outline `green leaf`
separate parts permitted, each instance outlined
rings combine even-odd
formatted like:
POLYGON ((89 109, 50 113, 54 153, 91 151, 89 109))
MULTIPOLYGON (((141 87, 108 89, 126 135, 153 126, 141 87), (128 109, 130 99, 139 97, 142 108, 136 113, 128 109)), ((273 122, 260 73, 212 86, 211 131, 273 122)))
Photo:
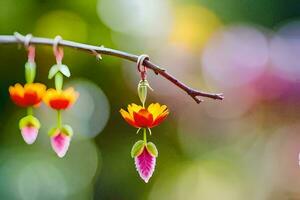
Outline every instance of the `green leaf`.
POLYGON ((39 129, 41 125, 40 124, 39 120, 35 117, 31 115, 30 115, 23 117, 19 122, 19 128, 21 129, 25 127, 26 126, 33 126, 38 129, 39 129))
POLYGON ((136 142, 133 146, 131 150, 131 157, 133 158, 141 154, 143 150, 144 146, 145 145, 143 140, 140 140, 136 142))
POLYGON ((55 135, 58 131, 58 128, 56 127, 51 128, 48 132, 48 134, 50 137, 55 135))
POLYGON ((158 151, 154 143, 150 142, 148 142, 146 146, 147 149, 152 156, 157 157, 158 155, 158 151))
POLYGON ((57 72, 61 71, 59 69, 59 65, 55 64, 57 65, 54 65, 50 68, 48 76, 48 79, 52 79, 57 73, 57 72))
POLYGON ((51 79, 59 72, 65 76, 68 77, 72 76, 71 75, 70 71, 67 65, 61 64, 56 64, 52 66, 49 71, 48 78, 49 79, 51 79))
POLYGON ((68 77, 72 76, 71 75, 70 71, 67 65, 62 65, 64 64, 60 65, 59 66, 59 70, 64 76, 68 77))
POLYGON ((36 75, 36 66, 35 62, 27 62, 25 65, 25 74, 26 82, 29 83, 33 83, 36 75))
POLYGON ((71 126, 69 125, 64 125, 61 130, 61 132, 69 136, 72 136, 73 134, 73 130, 71 126))

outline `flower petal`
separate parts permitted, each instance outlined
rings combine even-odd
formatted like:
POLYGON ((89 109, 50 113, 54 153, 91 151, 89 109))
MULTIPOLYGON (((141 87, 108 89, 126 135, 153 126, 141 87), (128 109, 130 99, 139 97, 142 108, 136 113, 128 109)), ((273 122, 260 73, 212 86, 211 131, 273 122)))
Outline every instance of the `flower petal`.
POLYGON ((65 109, 69 107, 70 103, 70 101, 66 99, 60 99, 56 98, 58 99, 51 99, 49 102, 49 106, 50 104, 51 108, 59 110, 65 109))
POLYGON ((128 111, 130 115, 130 117, 131 115, 133 119, 133 112, 139 112, 142 108, 143 110, 143 107, 135 104, 133 103, 130 105, 128 105, 128 111))
POLYGON ((33 126, 26 126, 22 128, 21 131, 22 136, 24 140, 27 144, 33 144, 35 141, 37 137, 38 133, 38 129, 33 126))
POLYGON ((150 128, 154 127, 158 125, 163 121, 164 121, 166 117, 167 117, 169 113, 168 111, 169 110, 165 111, 154 120, 153 123, 149 128, 150 128))
POLYGON ((69 147, 70 143, 71 137, 61 133, 59 133, 57 134, 52 136, 51 139, 51 144, 53 149, 60 158, 64 157, 69 147))
POLYGON ((133 114, 135 123, 138 127, 148 127, 152 125, 153 121, 153 117, 151 113, 149 113, 146 109, 142 109, 138 112, 134 112, 133 114))
POLYGON ((36 91, 30 89, 26 91, 25 90, 24 96, 24 100, 26 103, 26 105, 34 105, 40 102, 41 98, 40 100, 39 98, 36 91))
POLYGON ((121 108, 120 112, 122 116, 128 124, 129 124, 137 128, 138 128, 138 125, 137 127, 133 118, 129 113, 122 109, 121 108))
POLYGON ((147 148, 144 148, 142 153, 138 156, 135 157, 135 165, 138 172, 141 178, 147 183, 153 174, 154 170, 155 170, 156 158, 151 155, 147 150, 147 148))
POLYGON ((150 104, 148 107, 148 110, 153 116, 154 121, 161 113, 163 113, 167 108, 167 106, 165 105, 161 105, 158 103, 152 104, 154 103, 150 104))

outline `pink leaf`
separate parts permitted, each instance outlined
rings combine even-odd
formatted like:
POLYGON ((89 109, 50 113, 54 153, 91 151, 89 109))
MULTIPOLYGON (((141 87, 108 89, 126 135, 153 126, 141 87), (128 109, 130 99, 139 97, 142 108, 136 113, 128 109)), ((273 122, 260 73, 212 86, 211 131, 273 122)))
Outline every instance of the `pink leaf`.
POLYGON ((59 133, 52 136, 51 137, 51 144, 53 149, 60 158, 64 157, 69 147, 71 138, 69 138, 71 137, 62 133, 59 133))
POLYGON ((135 157, 135 162, 136 168, 141 178, 147 183, 151 177, 154 171, 156 162, 156 158, 151 155, 148 151, 147 148, 144 148, 142 153, 138 156, 135 157))
POLYGON ((21 129, 21 133, 24 140, 27 144, 33 144, 35 141, 37 137, 38 133, 38 129, 32 126, 26 126, 22 128, 21 129))

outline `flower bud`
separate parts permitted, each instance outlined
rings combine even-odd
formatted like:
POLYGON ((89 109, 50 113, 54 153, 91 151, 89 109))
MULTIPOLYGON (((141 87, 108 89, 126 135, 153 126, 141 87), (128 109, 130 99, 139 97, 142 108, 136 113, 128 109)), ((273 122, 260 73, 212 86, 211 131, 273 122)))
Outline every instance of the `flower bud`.
POLYGON ((145 145, 142 149, 141 153, 135 157, 135 165, 138 172, 141 178, 147 183, 153 174, 153 173, 155 169, 156 161, 156 157, 152 155, 153 154, 149 152, 148 148, 145 147, 145 145))
POLYGON ((150 86, 147 80, 141 80, 138 85, 137 92, 138 90, 138 95, 142 104, 144 105, 147 97, 147 90, 148 88, 152 90, 153 90, 150 86))
POLYGON ((49 131, 49 134, 51 138, 51 145, 53 149, 60 158, 64 157, 66 153, 68 150, 73 132, 72 128, 68 125, 65 125, 61 128, 54 128, 49 131))
POLYGON ((36 66, 35 62, 27 62, 25 65, 25 74, 26 82, 29 83, 33 83, 35 78, 36 72, 36 66))
POLYGON ((57 74, 56 72, 55 79, 55 86, 56 90, 62 90, 63 84, 63 76, 59 71, 57 74))
POLYGON ((33 144, 35 141, 37 137, 39 128, 40 128, 40 123, 38 119, 31 115, 29 115, 21 119, 19 123, 19 127, 21 131, 22 136, 24 140, 27 144, 33 144))

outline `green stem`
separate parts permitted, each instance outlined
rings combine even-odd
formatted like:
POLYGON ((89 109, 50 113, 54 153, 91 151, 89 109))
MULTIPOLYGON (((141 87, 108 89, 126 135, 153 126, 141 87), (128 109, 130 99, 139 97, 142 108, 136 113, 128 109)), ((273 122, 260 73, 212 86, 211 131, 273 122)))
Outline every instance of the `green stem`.
POLYGON ((33 108, 31 106, 27 108, 27 115, 33 115, 33 108))
POLYGON ((143 132, 143 136, 144 144, 147 144, 147 139, 146 128, 142 129, 145 130, 143 132))
POLYGON ((60 128, 62 127, 62 119, 61 110, 57 110, 57 127, 60 128))
POLYGON ((60 91, 61 89, 62 91, 63 85, 63 76, 59 71, 57 74, 56 72, 55 79, 55 86, 56 90, 60 91))

